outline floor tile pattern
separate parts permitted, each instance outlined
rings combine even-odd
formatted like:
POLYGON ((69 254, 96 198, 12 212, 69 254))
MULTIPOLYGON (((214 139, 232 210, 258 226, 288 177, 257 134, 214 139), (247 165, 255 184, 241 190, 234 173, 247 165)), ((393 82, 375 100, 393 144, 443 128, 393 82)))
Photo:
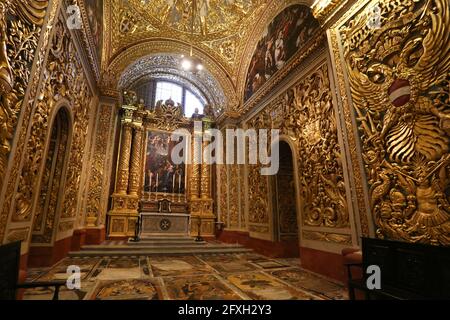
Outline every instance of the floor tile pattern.
MULTIPOLYGON (((188 255, 164 256, 100 257, 74 258, 66 258, 51 268, 29 269, 28 274, 28 281, 40 281, 58 279, 68 279, 67 268, 74 265, 80 267, 81 275, 81 288, 77 290, 61 289, 60 299, 65 300, 221 300, 278 300, 298 299, 303 300, 348 299, 343 286, 331 280, 305 270, 300 267, 299 259, 271 259, 258 254, 249 253, 244 254, 188 255)), ((26 289, 24 299, 35 300, 52 299, 52 289, 48 288, 26 289)))

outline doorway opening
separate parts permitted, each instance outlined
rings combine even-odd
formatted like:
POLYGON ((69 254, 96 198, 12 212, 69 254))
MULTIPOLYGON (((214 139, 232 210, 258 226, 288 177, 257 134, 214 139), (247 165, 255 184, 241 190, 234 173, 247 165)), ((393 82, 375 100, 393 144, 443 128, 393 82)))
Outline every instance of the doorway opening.
POLYGON ((290 145, 284 141, 279 141, 279 147, 280 165, 278 173, 272 177, 273 203, 273 226, 274 240, 282 244, 283 252, 283 256, 288 257, 299 257, 299 244, 298 227, 296 197, 296 192, 293 157, 292 151, 290 145))
POLYGON ((53 265, 59 258, 54 246, 56 224, 60 217, 61 201, 64 195, 64 181, 66 164, 68 161, 69 149, 69 139, 70 125, 68 112, 65 108, 61 108, 58 112, 54 120, 51 131, 49 145, 45 160, 45 166, 42 174, 39 193, 35 211, 30 247, 28 263, 29 267, 33 267, 53 265))

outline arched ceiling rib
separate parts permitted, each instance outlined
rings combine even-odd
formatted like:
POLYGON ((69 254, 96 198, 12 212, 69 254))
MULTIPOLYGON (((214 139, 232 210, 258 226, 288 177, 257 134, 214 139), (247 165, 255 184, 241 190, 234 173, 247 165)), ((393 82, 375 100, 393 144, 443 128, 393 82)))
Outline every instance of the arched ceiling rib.
POLYGON ((128 89, 144 79, 164 79, 177 82, 191 88, 193 92, 204 97, 213 105, 220 108, 226 104, 226 98, 221 87, 215 78, 206 69, 194 75, 179 68, 180 62, 178 57, 174 55, 165 54, 163 55, 151 55, 139 59, 125 69, 120 78, 118 83, 119 89, 128 89))

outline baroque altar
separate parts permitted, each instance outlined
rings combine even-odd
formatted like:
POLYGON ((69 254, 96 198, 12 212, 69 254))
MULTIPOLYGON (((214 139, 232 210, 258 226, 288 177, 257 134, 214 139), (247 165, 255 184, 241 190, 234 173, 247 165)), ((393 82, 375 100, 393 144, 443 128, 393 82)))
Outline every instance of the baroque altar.
MULTIPOLYGON (((121 131, 116 173, 115 191, 112 195, 112 207, 108 214, 108 238, 134 237, 139 216, 141 223, 141 237, 168 236, 197 236, 200 221, 202 236, 214 236, 216 218, 214 213, 211 186, 212 166, 196 161, 179 163, 170 158, 171 152, 177 143, 185 143, 185 149, 195 157, 198 146, 189 138, 194 128, 194 121, 183 116, 180 106, 169 100, 165 102, 159 101, 154 108, 147 111, 143 104, 137 103, 135 92, 124 92, 124 102, 121 108, 121 131), (176 130, 183 130, 186 135, 178 141, 172 141, 171 134, 176 130)), ((212 120, 205 116, 203 125, 209 127, 212 120)), ((187 156, 181 152, 183 157, 187 156)))

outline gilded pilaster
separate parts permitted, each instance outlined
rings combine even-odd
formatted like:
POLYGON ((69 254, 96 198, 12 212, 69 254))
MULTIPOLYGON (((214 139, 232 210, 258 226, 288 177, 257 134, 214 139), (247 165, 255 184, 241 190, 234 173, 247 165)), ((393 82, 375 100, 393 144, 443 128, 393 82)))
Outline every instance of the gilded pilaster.
POLYGON ((133 196, 138 196, 138 190, 139 192, 141 174, 142 154, 142 138, 143 128, 140 126, 136 126, 133 130, 133 138, 131 156, 131 161, 129 179, 129 194, 133 196))
MULTIPOLYGON (((202 151, 208 146, 209 142, 205 139, 201 142, 195 139, 202 139, 201 135, 197 136, 198 133, 194 131, 194 144, 193 149, 194 156, 192 178, 192 182, 194 183, 195 189, 191 189, 191 235, 197 235, 199 224, 201 225, 201 234, 204 236, 214 236, 215 226, 215 217, 213 211, 213 201, 211 193, 211 167, 203 157, 202 151)), ((208 124, 203 123, 207 130, 208 124)))
POLYGON ((132 129, 130 123, 124 123, 122 126, 122 130, 121 145, 119 159, 119 163, 117 173, 118 171, 118 176, 116 184, 116 193, 121 194, 127 194, 127 190, 129 178, 130 170, 130 155, 132 139, 132 129))
POLYGON ((194 131, 194 139, 192 139, 192 149, 193 153, 192 162, 192 167, 190 183, 190 195, 192 200, 199 199, 201 190, 200 182, 201 174, 201 170, 202 154, 201 149, 202 143, 198 140, 202 138, 196 134, 199 134, 194 131))
POLYGON ((141 167, 142 147, 142 111, 135 106, 136 100, 134 92, 124 92, 125 105, 121 107, 122 115, 122 128, 121 145, 118 160, 116 186, 116 190, 112 197, 113 200, 112 209, 108 214, 109 218, 108 223, 109 224, 108 233, 108 237, 125 237, 134 235, 135 229, 135 225, 138 215, 138 207, 139 203, 138 194, 141 175, 140 174, 141 167))
MULTIPOLYGON (((201 166, 201 179, 200 183, 201 191, 201 198, 204 199, 211 199, 211 186, 210 188, 211 182, 211 166, 204 161, 201 166)), ((208 146, 209 142, 205 141, 203 143, 203 151, 208 146)))

